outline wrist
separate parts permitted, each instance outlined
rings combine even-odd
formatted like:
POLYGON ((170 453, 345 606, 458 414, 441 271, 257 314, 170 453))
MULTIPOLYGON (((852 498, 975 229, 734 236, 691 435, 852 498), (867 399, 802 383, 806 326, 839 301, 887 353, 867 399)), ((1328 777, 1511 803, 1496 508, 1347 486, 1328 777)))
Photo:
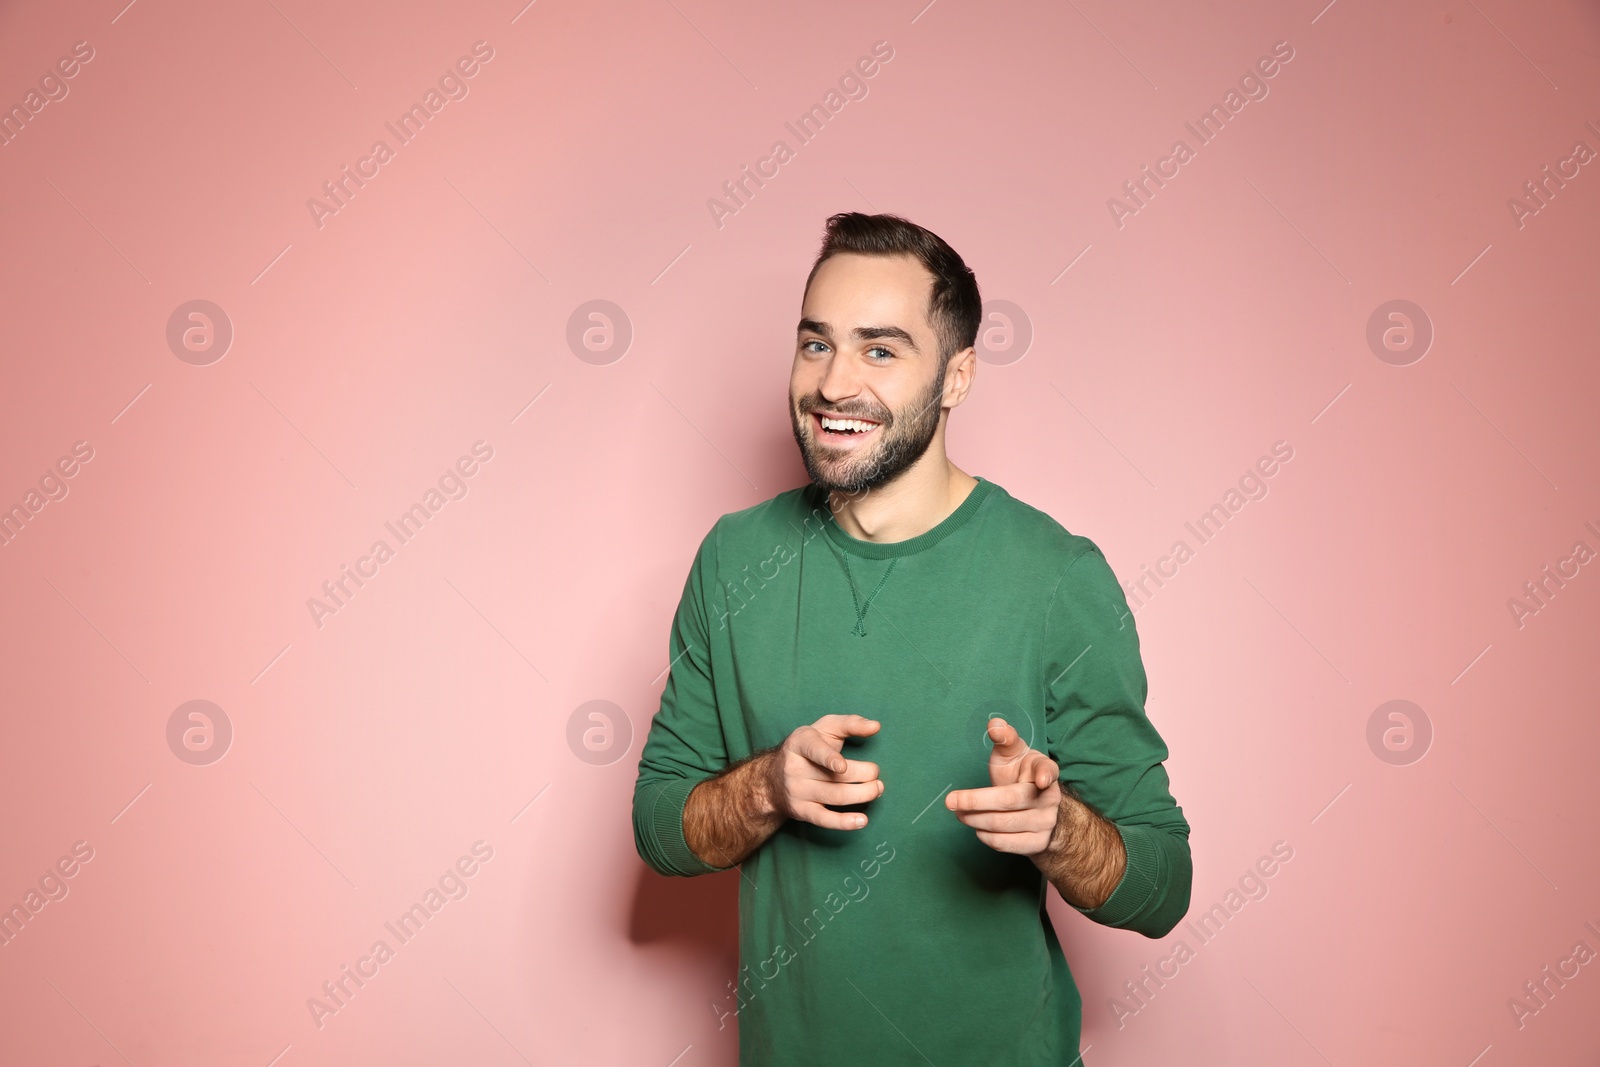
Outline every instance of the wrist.
POLYGON ((745 766, 747 794, 749 801, 749 810, 762 824, 775 825, 782 821, 780 801, 781 785, 778 779, 779 758, 782 753, 778 750, 767 750, 752 758, 745 766))
POLYGON ((1061 800, 1057 809, 1057 819, 1047 851, 1052 854, 1062 854, 1079 831, 1088 813, 1086 808, 1063 789, 1061 800))
POLYGON ((1079 813, 1070 795, 1063 791, 1062 796, 1056 807, 1056 820, 1047 843, 1043 849, 1030 857, 1043 872, 1053 877, 1055 868, 1060 864, 1075 833, 1075 816, 1079 813))

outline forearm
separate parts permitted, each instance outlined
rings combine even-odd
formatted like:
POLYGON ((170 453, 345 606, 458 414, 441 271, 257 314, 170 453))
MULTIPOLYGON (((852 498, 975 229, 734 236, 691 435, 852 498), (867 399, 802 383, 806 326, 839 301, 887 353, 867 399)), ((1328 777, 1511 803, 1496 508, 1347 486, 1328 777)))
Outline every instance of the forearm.
POLYGON ((1114 824, 1063 789, 1056 829, 1046 850, 1033 856, 1033 861, 1068 902, 1082 909, 1096 909, 1109 898, 1121 880, 1126 867, 1126 854, 1122 839, 1114 824))
POLYGON ((775 833, 784 820, 775 807, 773 777, 779 752, 775 749, 760 753, 699 784, 689 795, 684 808, 683 825, 685 839, 692 851, 706 863, 725 868, 737 865, 775 833))

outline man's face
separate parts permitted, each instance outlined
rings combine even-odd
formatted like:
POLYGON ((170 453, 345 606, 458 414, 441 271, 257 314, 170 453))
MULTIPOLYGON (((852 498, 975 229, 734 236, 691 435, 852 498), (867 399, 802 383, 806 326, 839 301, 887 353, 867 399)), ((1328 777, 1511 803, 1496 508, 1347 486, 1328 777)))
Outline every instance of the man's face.
POLYGON ((913 257, 838 253, 820 266, 804 299, 789 390, 790 411, 794 434, 810 478, 824 490, 853 494, 887 484, 923 457, 940 427, 945 377, 938 358, 938 341, 926 315, 933 276, 913 257), (852 421, 835 427, 834 417, 852 421))

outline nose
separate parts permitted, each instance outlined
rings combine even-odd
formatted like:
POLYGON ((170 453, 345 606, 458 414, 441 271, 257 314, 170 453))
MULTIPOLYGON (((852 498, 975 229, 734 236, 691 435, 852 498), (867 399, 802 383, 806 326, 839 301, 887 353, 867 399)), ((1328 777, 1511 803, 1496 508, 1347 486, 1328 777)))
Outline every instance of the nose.
POLYGON ((856 396, 860 389, 859 369, 854 361, 836 353, 829 358, 818 388, 821 395, 825 402, 831 404, 856 396))

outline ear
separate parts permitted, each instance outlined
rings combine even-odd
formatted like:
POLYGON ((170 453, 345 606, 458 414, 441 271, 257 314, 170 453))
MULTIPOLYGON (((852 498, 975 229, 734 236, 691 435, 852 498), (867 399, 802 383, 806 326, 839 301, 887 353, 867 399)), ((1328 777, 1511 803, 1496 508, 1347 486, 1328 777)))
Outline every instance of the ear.
POLYGON ((954 408, 963 402, 975 379, 978 362, 976 358, 974 347, 969 347, 951 357, 946 369, 943 399, 943 407, 954 408))

